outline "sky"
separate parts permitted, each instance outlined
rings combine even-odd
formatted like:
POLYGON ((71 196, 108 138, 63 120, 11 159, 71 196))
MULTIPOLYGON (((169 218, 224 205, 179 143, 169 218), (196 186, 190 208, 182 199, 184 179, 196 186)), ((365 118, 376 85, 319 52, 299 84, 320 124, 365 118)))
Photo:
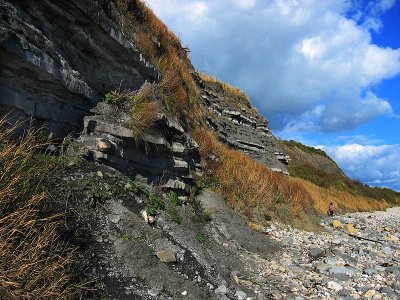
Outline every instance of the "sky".
POLYGON ((359 180, 372 186, 388 187, 400 191, 400 0, 226 0, 147 0, 148 4, 191 51, 191 59, 196 68, 241 88, 249 95, 253 103, 266 118, 275 135, 282 139, 293 139, 308 145, 320 148, 327 152, 351 178, 359 180))

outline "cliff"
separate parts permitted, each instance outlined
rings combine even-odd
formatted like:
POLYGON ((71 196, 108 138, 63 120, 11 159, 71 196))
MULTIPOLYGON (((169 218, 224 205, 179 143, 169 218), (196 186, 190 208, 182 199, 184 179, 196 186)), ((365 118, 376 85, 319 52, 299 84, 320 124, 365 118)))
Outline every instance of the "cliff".
POLYGON ((0 5, 0 107, 2 114, 11 112, 17 118, 28 116, 33 118, 39 126, 44 124, 57 136, 62 137, 72 132, 80 132, 83 128, 83 118, 102 98, 105 93, 118 87, 137 89, 146 81, 154 81, 159 77, 159 73, 123 34, 117 24, 119 16, 115 5, 111 2, 103 9, 94 1, 11 1, 1 0, 0 5))
MULTIPOLYGON (((35 127, 44 126, 53 137, 62 138, 74 133, 87 148, 86 157, 107 164, 148 183, 163 182, 163 186, 172 188, 184 194, 194 185, 195 177, 201 174, 200 159, 196 144, 188 128, 193 126, 184 121, 187 117, 176 118, 189 108, 178 107, 181 100, 173 97, 174 114, 168 106, 171 98, 170 94, 177 86, 171 84, 175 79, 164 69, 161 73, 138 48, 138 44, 124 32, 128 18, 124 15, 117 3, 104 1, 11 1, 1 0, 0 43, 0 113, 15 121, 29 118, 35 127), (160 83, 163 94, 156 99, 161 110, 155 125, 139 142, 129 131, 129 108, 123 110, 103 104, 96 106, 111 91, 138 90, 144 82, 160 83), (99 149, 99 141, 109 146, 99 149)), ((233 95, 226 93, 216 85, 202 81, 195 76, 192 83, 202 96, 189 100, 198 104, 196 108, 203 116, 200 121, 205 120, 225 143, 246 153, 277 171, 287 172, 285 156, 263 117, 249 104, 239 108, 233 105, 236 101, 233 95)), ((146 33, 150 38, 151 46, 163 52, 163 45, 150 33, 146 33)), ((193 68, 187 58, 179 58, 186 61, 184 65, 191 73, 193 68)), ((133 35, 139 37, 143 25, 134 25, 141 30, 133 35)), ((138 6, 132 2, 130 9, 137 10, 138 6)))
POLYGON ((218 133, 219 138, 233 148, 238 149, 250 155, 254 160, 267 165, 273 170, 286 173, 287 175, 287 166, 289 157, 284 153, 278 140, 274 137, 266 119, 253 107, 249 99, 238 90, 226 88, 227 84, 221 83, 209 77, 203 75, 203 87, 201 96, 206 108, 205 117, 207 123, 210 128, 218 133))

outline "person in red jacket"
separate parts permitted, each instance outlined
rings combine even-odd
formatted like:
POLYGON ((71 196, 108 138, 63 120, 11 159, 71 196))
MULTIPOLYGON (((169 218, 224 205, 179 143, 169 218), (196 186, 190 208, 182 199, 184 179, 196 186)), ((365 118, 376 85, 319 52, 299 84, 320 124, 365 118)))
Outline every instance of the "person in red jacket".
POLYGON ((335 207, 333 203, 334 202, 331 202, 328 207, 329 215, 332 217, 334 213, 335 207))

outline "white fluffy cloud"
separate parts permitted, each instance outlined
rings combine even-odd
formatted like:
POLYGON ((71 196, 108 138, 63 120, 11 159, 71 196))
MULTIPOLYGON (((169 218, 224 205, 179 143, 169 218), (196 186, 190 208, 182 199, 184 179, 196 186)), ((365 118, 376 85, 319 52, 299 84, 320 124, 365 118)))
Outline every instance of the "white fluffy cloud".
POLYGON ((371 185, 390 187, 400 190, 400 145, 365 145, 354 143, 338 146, 322 147, 339 165, 350 177, 358 179, 371 185))
POLYGON ((277 0, 273 1, 249 0, 195 0, 148 0, 149 4, 156 12, 182 39, 192 50, 193 61, 197 68, 213 74, 242 88, 249 94, 261 112, 266 115, 274 129, 310 130, 329 132, 352 129, 381 115, 392 112, 390 103, 372 92, 371 87, 385 79, 395 76, 400 73, 400 49, 382 48, 372 44, 370 30, 378 30, 382 26, 379 16, 394 5, 394 0, 371 1, 365 6, 365 1, 351 0, 322 1, 318 0, 277 0))

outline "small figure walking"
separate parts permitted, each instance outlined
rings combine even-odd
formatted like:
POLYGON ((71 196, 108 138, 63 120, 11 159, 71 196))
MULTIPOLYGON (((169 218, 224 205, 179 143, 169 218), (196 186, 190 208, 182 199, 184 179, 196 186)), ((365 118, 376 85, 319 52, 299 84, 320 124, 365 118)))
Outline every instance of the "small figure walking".
POLYGON ((335 207, 332 201, 329 205, 328 209, 329 213, 330 216, 332 217, 334 213, 335 207))

